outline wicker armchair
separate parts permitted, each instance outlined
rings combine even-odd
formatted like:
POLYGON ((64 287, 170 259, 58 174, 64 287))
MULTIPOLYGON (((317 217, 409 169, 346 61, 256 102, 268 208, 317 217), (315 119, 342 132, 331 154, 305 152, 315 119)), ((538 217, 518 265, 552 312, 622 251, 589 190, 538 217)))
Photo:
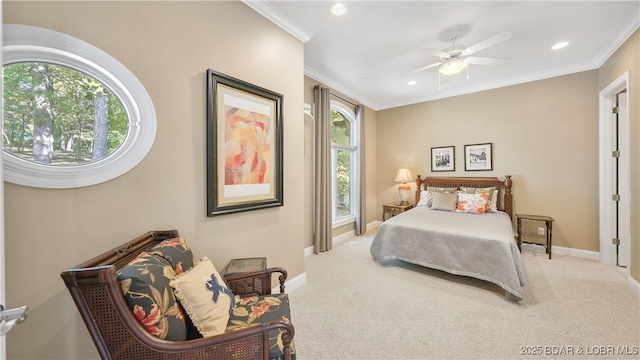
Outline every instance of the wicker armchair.
MULTIPOLYGON (((63 279, 87 327, 101 357, 107 359, 269 359, 269 331, 282 331, 283 359, 289 360, 296 357, 292 353, 291 344, 294 334, 294 327, 290 322, 282 320, 265 323, 223 333, 215 336, 183 341, 169 341, 160 339, 147 331, 136 318, 124 297, 116 272, 142 252, 147 250, 160 241, 178 236, 177 230, 151 231, 116 248, 61 273, 63 279)), ((284 282, 287 276, 286 271, 280 268, 272 268, 264 271, 238 274, 225 278, 236 295, 244 296, 270 294, 271 290, 270 278, 272 273, 279 273, 280 291, 284 294, 284 282)))

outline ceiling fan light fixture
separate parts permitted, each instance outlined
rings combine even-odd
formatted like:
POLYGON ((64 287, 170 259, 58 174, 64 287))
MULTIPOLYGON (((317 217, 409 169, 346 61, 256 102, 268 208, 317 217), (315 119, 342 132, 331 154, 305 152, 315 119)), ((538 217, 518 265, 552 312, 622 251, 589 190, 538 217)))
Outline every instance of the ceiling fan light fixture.
POLYGON ((466 68, 467 68, 467 62, 461 59, 454 59, 449 61, 448 61, 442 65, 439 69, 439 72, 446 75, 453 75, 458 73, 462 71, 466 68))

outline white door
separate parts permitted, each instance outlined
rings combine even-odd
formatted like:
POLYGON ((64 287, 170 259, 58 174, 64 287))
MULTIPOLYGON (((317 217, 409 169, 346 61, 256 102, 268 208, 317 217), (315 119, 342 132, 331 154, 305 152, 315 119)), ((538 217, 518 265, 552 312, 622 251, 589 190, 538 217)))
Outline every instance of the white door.
POLYGON ((600 260, 604 263, 619 266, 625 273, 629 274, 630 251, 630 157, 629 118, 628 114, 629 80, 628 71, 600 92, 600 118, 599 122, 600 164, 600 260))

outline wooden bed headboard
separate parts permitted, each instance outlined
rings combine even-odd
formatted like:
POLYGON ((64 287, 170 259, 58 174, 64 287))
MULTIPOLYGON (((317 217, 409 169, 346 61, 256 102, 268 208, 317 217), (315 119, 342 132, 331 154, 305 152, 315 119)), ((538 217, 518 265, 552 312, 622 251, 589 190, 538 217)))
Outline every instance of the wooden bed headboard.
POLYGON ((497 206, 499 210, 506 212, 509 216, 513 218, 512 180, 510 175, 506 175, 504 181, 494 177, 427 177, 423 180, 418 174, 416 181, 415 205, 419 202, 422 189, 426 190, 428 186, 437 187, 463 187, 478 188, 494 186, 499 190, 498 197, 498 202, 497 206))

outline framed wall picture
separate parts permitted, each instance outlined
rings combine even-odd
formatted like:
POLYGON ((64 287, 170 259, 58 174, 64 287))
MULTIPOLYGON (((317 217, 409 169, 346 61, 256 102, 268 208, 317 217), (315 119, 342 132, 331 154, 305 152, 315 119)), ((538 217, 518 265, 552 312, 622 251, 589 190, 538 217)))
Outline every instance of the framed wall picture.
POLYGON ((445 147, 431 147, 431 172, 448 171, 455 171, 455 146, 447 146, 445 147))
POLYGON ((207 217, 278 206, 283 206, 283 96, 277 93, 225 75, 209 69, 207 73, 206 129, 207 175, 207 217))
POLYGON ((464 146, 465 150, 465 171, 485 171, 492 170, 492 143, 485 143, 481 144, 473 144, 464 146))

